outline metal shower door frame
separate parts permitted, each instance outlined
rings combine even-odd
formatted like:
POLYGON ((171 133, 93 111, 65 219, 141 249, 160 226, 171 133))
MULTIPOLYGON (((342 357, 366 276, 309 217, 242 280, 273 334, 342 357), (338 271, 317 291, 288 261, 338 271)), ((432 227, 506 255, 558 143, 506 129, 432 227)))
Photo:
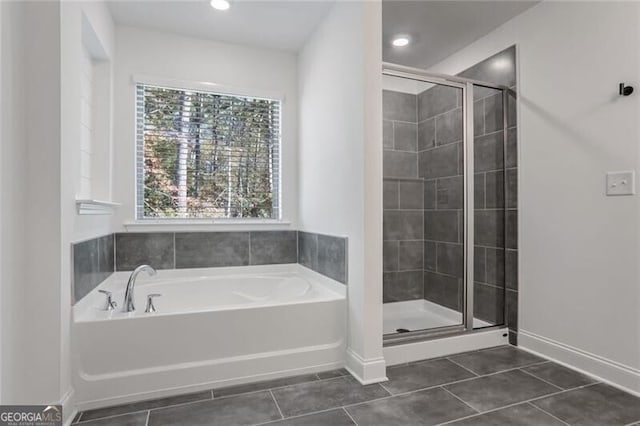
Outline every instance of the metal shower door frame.
POLYGON ((504 246, 506 255, 506 167, 507 121, 507 105, 509 88, 471 79, 428 72, 420 69, 387 63, 383 63, 382 75, 404 78, 434 84, 458 88, 462 90, 463 128, 463 177, 464 187, 463 194, 464 202, 463 206, 464 250, 463 261, 464 265, 463 280, 463 319, 462 324, 414 331, 400 334, 389 334, 383 336, 384 346, 388 346, 432 339, 452 335, 482 331, 489 329, 506 327, 506 282, 504 292, 504 324, 474 329, 473 323, 474 317, 474 232, 475 228, 474 217, 475 208, 474 203, 474 137, 474 86, 480 86, 502 91, 503 123, 503 179, 505 199, 503 225, 505 229, 504 236, 504 246))

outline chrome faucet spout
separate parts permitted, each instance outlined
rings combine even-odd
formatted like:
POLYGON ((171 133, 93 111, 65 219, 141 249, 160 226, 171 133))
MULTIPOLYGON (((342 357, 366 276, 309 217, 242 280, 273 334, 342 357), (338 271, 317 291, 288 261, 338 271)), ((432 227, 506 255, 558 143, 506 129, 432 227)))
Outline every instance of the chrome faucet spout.
POLYGON ((156 270, 152 267, 148 265, 140 265, 132 272, 129 278, 126 289, 124 299, 122 310, 124 312, 131 312, 135 310, 134 299, 134 292, 135 282, 137 277, 140 272, 145 271, 151 276, 156 275, 156 270))

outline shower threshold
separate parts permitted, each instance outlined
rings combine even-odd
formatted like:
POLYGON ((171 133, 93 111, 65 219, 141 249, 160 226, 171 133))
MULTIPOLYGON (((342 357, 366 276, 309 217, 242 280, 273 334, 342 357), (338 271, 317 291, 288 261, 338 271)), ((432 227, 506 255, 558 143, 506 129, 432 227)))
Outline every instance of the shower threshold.
MULTIPOLYGON (((386 303, 383 306, 383 335, 409 332, 458 325, 462 324, 462 313, 435 303, 423 299, 415 300, 386 303)), ((491 326, 493 324, 474 318, 474 327, 478 328, 491 326)))

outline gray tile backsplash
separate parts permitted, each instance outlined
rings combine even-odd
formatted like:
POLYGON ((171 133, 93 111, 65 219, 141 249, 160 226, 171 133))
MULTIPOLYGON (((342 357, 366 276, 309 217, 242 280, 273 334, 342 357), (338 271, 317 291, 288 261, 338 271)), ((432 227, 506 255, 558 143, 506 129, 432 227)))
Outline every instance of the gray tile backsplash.
POLYGON ((72 304, 81 299, 114 272, 114 247, 113 234, 107 235, 72 244, 72 262, 73 266, 72 271, 72 304))
POLYGON ((344 284, 348 283, 348 243, 347 238, 326 235, 301 231, 298 234, 299 260, 300 264, 328 277, 344 284))
POLYGON ((172 269, 175 267, 174 258, 174 233, 115 233, 116 255, 115 271, 129 271, 134 269, 141 264, 147 264, 156 269, 172 269))
POLYGON ((292 230, 287 231, 213 232, 121 233, 112 234, 72 244, 72 268, 73 274, 72 289, 73 303, 77 302, 115 271, 131 271, 141 264, 148 264, 157 269, 194 268, 297 263, 345 284, 347 280, 347 239, 292 230))
POLYGON ((250 232, 250 265, 256 265, 294 263, 298 263, 298 240, 296 231, 262 231, 258 232, 250 232))
POLYGON ((189 232, 189 233, 175 233, 175 268, 188 268, 225 267, 234 266, 246 266, 250 264, 250 232, 189 232))

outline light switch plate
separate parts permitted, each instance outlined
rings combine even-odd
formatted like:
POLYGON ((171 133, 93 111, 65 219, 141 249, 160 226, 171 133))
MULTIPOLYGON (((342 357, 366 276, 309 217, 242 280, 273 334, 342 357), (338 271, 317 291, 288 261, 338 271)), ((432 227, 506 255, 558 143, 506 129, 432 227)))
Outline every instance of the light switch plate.
POLYGON ((635 171, 620 171, 618 172, 608 172, 606 175, 606 192, 607 196, 630 195, 635 194, 635 171))

